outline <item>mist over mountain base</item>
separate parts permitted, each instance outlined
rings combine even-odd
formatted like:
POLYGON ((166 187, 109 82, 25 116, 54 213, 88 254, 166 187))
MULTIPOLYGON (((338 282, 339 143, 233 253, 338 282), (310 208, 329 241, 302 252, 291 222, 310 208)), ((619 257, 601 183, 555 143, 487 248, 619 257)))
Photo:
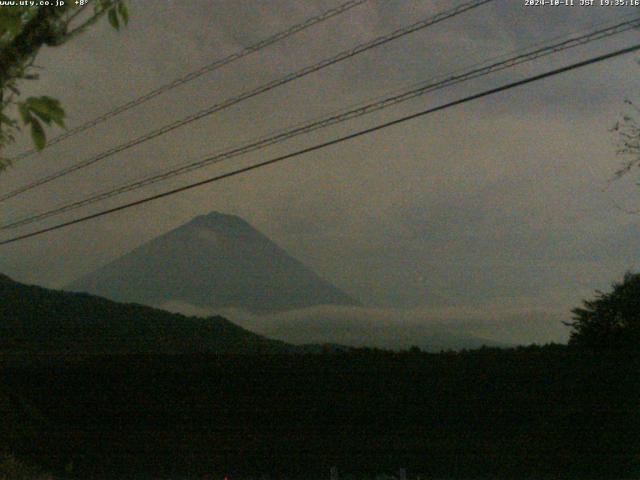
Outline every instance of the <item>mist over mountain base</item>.
POLYGON ((271 314, 258 315, 239 309, 208 309, 176 301, 159 304, 162 309, 187 315, 207 316, 219 314, 246 329, 267 337, 294 344, 338 344, 347 346, 395 349, 407 349, 415 345, 426 351, 456 350, 484 346, 504 346, 555 343, 567 343, 569 330, 561 321, 563 316, 544 312, 490 314, 455 308, 401 310, 323 305, 271 314))

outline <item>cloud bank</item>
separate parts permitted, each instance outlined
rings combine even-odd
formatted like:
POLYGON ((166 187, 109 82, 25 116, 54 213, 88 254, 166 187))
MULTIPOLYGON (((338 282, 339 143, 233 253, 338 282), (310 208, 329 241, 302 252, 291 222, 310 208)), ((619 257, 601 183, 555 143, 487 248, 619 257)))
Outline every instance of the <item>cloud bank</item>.
POLYGON ((430 351, 478 347, 482 345, 509 345, 556 342, 567 342, 568 330, 562 323, 562 316, 552 312, 535 312, 507 311, 497 314, 464 308, 449 308, 402 310, 377 308, 322 306, 265 315, 257 315, 236 309, 211 310, 179 302, 167 302, 159 308, 188 315, 203 316, 221 315, 244 328, 268 337, 296 344, 319 343, 331 343, 359 347, 371 347, 405 349, 415 345, 430 351))

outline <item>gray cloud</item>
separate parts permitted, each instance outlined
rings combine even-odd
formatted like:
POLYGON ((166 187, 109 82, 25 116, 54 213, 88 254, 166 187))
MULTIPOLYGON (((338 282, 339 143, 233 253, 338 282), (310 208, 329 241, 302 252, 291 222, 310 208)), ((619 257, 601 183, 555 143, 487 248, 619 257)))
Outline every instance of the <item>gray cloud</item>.
POLYGON ((553 312, 535 311, 524 314, 520 312, 504 312, 497 315, 490 305, 481 306, 471 309, 444 307, 439 308, 404 310, 349 307, 321 306, 269 315, 253 315, 240 310, 213 311, 178 302, 165 303, 161 308, 189 315, 206 316, 221 314, 247 329, 269 337, 296 344, 319 343, 331 343, 359 347, 367 346, 384 348, 405 349, 415 345, 434 351, 496 344, 507 345, 554 342, 566 342, 569 329, 560 322, 567 317, 553 312))

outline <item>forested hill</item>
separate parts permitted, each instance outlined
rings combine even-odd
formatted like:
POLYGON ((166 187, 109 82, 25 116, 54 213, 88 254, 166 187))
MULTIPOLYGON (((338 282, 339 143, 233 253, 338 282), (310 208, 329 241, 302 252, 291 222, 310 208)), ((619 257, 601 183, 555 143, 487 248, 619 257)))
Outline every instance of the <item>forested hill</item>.
POLYGON ((560 346, 438 354, 361 351, 305 355, 6 355, 0 366, 2 388, 12 393, 10 405, 24 404, 6 441, 11 451, 26 463, 68 479, 76 479, 265 478, 300 480, 327 478, 329 466, 337 466, 342 478, 373 479, 381 472, 394 473, 404 466, 409 478, 476 479, 640 479, 640 416, 638 412, 640 356, 616 353, 588 354, 560 346), (72 477, 63 473, 71 461, 74 467, 72 477), (33 411, 45 414, 45 422, 39 421, 33 411))
POLYGON ((18 283, 0 274, 0 353, 233 353, 286 352, 293 351, 295 347, 254 334, 219 316, 205 318, 189 317, 135 304, 122 304, 91 295, 57 291, 18 283))

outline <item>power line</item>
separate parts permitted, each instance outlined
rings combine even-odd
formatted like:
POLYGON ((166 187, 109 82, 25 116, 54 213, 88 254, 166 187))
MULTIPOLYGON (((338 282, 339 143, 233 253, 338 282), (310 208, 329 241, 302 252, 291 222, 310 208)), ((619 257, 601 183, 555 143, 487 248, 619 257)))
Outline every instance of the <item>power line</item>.
MULTIPOLYGON (((146 93, 93 119, 71 129, 55 137, 48 141, 46 147, 56 144, 66 139, 89 129, 171 90, 196 79, 203 75, 209 73, 296 34, 315 25, 346 12, 351 9, 370 0, 350 0, 343 4, 304 21, 223 58, 215 61, 146 93)), ((19 154, 12 158, 13 161, 25 158, 37 152, 37 149, 30 149, 19 154)))
POLYGON ((0 229, 16 228, 45 218, 72 210, 165 180, 171 177, 182 174, 281 142, 300 135, 388 107, 426 93, 474 78, 501 70, 554 53, 627 31, 640 25, 640 19, 635 19, 602 29, 577 37, 541 48, 480 68, 471 70, 460 75, 454 75, 433 83, 422 83, 420 87, 326 118, 259 140, 253 143, 194 162, 118 187, 91 196, 85 199, 35 215, 29 216, 1 226, 0 229))
POLYGON ((0 196, 0 202, 7 200, 27 191, 94 164, 97 162, 186 125, 278 87, 380 46, 458 15, 494 0, 473 0, 471 1, 394 31, 387 35, 379 37, 329 58, 275 80, 191 115, 171 123, 130 141, 112 148, 102 153, 58 171, 0 196))
POLYGON ((236 148, 193 162, 114 188, 90 196, 84 199, 43 212, 24 217, 0 226, 0 231, 23 226, 63 213, 77 209, 131 191, 183 174, 273 145, 303 134, 362 116, 409 100, 424 94, 499 71, 571 48, 579 46, 624 32, 640 26, 640 17, 627 21, 539 48, 487 65, 459 74, 450 75, 441 80, 432 82, 424 82, 417 87, 376 101, 275 134, 236 148))
POLYGON ((249 166, 219 175, 181 187, 89 215, 2 241, 0 241, 0 245, 5 245, 53 231, 130 208, 228 178, 264 167, 350 140, 399 124, 462 104, 531 83, 607 60, 615 57, 635 52, 640 50, 640 44, 595 57, 589 59, 510 83, 475 94, 435 107, 412 114, 328 141, 249 166))

